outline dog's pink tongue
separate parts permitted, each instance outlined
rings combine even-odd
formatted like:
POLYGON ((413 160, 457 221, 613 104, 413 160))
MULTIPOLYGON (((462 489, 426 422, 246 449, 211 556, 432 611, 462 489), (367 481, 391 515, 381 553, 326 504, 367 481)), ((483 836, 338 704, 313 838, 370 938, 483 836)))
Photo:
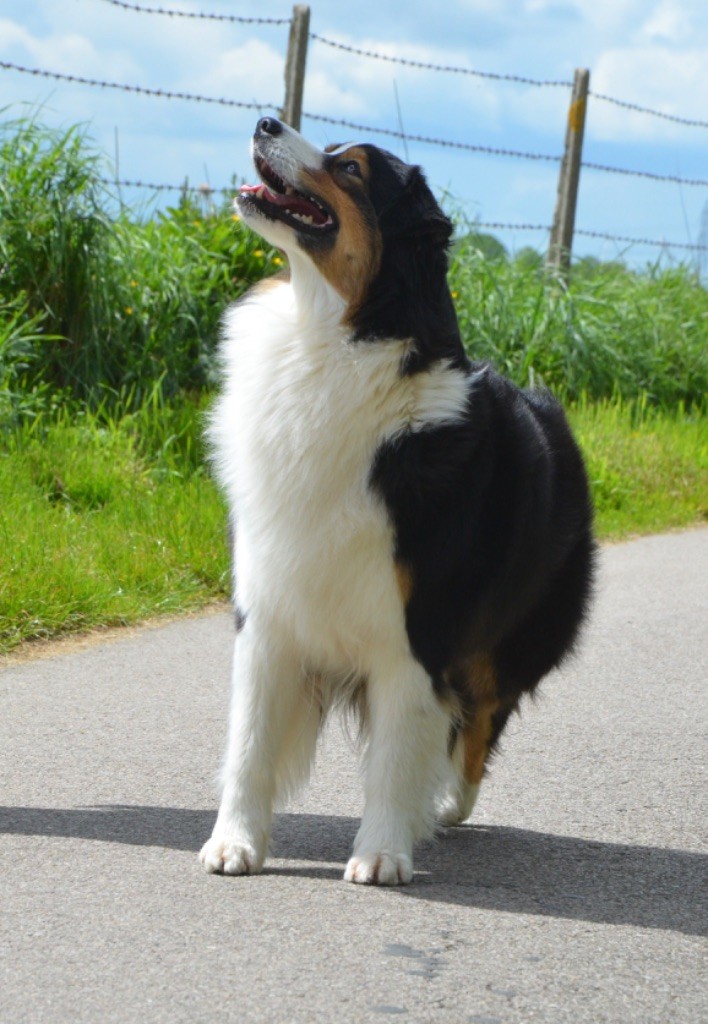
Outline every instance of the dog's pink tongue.
POLYGON ((273 193, 266 185, 241 185, 240 193, 258 193, 260 199, 286 209, 292 213, 311 217, 314 223, 323 225, 327 220, 327 216, 323 210, 296 192, 288 195, 273 193))

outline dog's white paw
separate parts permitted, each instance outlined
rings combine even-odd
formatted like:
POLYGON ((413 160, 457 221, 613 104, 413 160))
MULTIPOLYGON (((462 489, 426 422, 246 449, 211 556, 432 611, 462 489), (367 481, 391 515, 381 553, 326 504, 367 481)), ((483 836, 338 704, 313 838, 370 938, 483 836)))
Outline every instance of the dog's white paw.
POLYGON ((478 796, 480 788, 479 784, 471 784, 460 781, 456 791, 447 795, 440 803, 437 810, 436 818, 439 823, 446 826, 454 826, 462 824, 470 817, 478 796))
POLYGON ((258 873, 262 868, 263 860, 253 846, 242 841, 228 838, 212 837, 205 843, 200 852, 199 859, 207 872, 229 875, 241 875, 258 873))
POLYGON ((344 880, 361 884, 391 885, 408 884, 413 880, 413 867, 411 857, 406 854, 393 854, 385 852, 367 854, 355 854, 349 860, 344 876, 344 880))
POLYGON ((450 804, 439 808, 436 815, 436 820, 441 824, 445 826, 455 826, 459 825, 465 820, 459 808, 455 805, 450 804))

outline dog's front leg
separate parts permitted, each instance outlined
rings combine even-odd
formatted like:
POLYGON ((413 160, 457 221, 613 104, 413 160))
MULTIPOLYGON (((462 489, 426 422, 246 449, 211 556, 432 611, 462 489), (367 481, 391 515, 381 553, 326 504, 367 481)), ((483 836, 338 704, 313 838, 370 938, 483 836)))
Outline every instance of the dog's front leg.
POLYGON ((228 743, 223 769, 221 802, 212 836, 201 849, 200 859, 207 871, 235 875, 257 873, 262 869, 269 839, 276 782, 276 766, 280 745, 287 728, 292 710, 297 701, 300 678, 296 659, 265 625, 259 624, 254 616, 249 615, 235 642, 228 743))
POLYGON ((419 664, 411 658, 369 677, 367 688, 370 733, 367 755, 364 814, 344 876, 345 880, 361 883, 394 885, 410 883, 413 876, 412 854, 414 841, 429 832, 432 825, 434 792, 444 765, 450 718, 435 697, 431 679, 419 664))

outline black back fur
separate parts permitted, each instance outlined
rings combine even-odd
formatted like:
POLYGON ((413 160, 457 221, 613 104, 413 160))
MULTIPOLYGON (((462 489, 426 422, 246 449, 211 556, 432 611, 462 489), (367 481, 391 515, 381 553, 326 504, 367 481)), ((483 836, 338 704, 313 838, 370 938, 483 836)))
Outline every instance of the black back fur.
POLYGON ((468 370, 471 382, 466 420, 402 435, 380 447, 372 470, 371 485, 384 499, 395 527, 396 555, 414 580, 405 616, 412 649, 442 692, 454 685, 454 664, 481 651, 493 658, 499 697, 509 704, 528 691, 571 650, 588 604, 594 564, 591 502, 583 462, 561 407, 547 391, 523 391, 484 365, 470 363, 464 351, 447 282, 447 247, 452 228, 432 195, 419 168, 407 166, 389 154, 371 146, 371 200, 377 214, 384 244, 381 270, 353 323, 359 342, 388 338, 412 338, 414 349, 401 372, 423 373, 439 360, 468 370))

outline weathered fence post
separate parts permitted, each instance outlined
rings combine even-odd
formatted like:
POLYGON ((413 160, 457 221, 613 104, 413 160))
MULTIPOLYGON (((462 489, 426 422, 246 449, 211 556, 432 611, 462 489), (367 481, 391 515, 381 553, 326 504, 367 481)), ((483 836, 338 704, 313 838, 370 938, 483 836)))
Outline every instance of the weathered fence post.
POLYGON ((280 117, 295 130, 300 131, 307 50, 309 35, 310 7, 305 5, 296 5, 293 9, 293 18, 290 30, 285 71, 285 98, 280 117))
POLYGON ((547 266, 564 274, 569 272, 576 209, 590 72, 586 69, 576 69, 574 79, 565 140, 565 148, 559 175, 557 198, 547 260, 547 266))

